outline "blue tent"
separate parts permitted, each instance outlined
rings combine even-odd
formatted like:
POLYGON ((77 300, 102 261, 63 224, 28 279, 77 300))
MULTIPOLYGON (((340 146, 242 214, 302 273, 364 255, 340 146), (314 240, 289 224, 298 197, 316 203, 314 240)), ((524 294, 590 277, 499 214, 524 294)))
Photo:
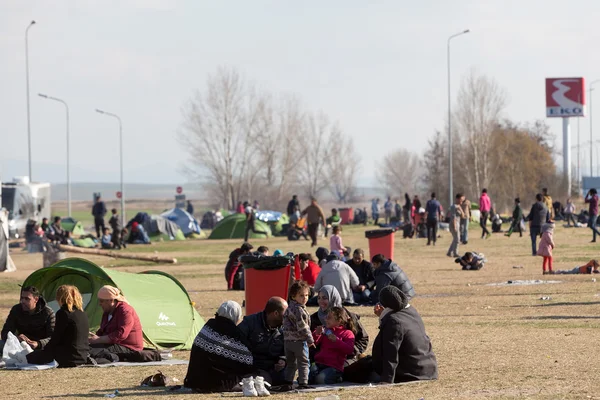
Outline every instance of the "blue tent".
POLYGON ((200 234, 201 230, 199 224, 195 218, 185 210, 178 208, 173 208, 162 213, 161 215, 162 217, 171 221, 178 225, 185 236, 193 233, 200 234))

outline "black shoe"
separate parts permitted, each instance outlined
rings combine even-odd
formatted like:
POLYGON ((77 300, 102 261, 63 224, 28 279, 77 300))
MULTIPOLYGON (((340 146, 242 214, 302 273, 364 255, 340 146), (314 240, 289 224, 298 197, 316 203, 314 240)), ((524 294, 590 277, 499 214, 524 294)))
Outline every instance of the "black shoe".
POLYGON ((427 246, 430 246, 432 244, 429 242, 428 241, 427 246))
POLYGON ((314 389, 314 387, 313 386, 305 385, 298 385, 297 389, 301 390, 310 389, 314 389))
POLYGON ((269 391, 274 392, 288 392, 293 390, 293 385, 291 384, 283 384, 285 385, 275 386, 271 386, 269 389, 269 391))

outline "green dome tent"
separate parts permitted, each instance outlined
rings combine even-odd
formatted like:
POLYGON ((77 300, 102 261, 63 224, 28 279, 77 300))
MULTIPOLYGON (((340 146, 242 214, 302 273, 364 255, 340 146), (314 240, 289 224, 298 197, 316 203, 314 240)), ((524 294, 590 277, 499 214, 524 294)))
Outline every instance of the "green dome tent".
MULTIPOLYGON (((246 214, 236 213, 230 215, 219 222, 212 231, 208 239, 244 239, 246 226, 246 214)), ((257 230, 266 232, 271 236, 271 230, 267 224, 259 220, 255 220, 255 226, 257 230)), ((266 238, 266 236, 262 234, 257 234, 251 231, 249 233, 249 238, 256 239, 266 238)))
POLYGON ((97 293, 102 286, 109 285, 120 288, 127 300, 137 312, 141 322, 145 341, 150 345, 158 348, 191 349, 195 337, 205 323, 194 308, 187 292, 178 280, 170 275, 160 271, 147 271, 137 274, 101 268, 90 261, 78 258, 67 258, 49 267, 35 271, 26 279, 23 286, 36 286, 53 309, 58 311, 58 305, 55 299, 57 287, 66 284, 77 286, 83 297, 84 309, 88 317, 91 330, 96 330, 101 323, 102 310, 98 304, 97 293))

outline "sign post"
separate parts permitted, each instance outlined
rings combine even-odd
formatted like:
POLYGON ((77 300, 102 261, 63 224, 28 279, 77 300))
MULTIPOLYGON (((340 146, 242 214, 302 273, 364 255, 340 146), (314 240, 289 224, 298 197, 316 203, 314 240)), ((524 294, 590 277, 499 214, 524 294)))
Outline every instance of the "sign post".
POLYGON ((186 198, 185 194, 182 194, 183 190, 184 189, 180 186, 179 185, 176 189, 177 196, 176 194, 175 198, 176 208, 185 209, 186 207, 186 198))
POLYGON ((585 101, 584 78, 546 78, 546 105, 547 117, 559 117, 563 118, 563 170, 564 180, 567 186, 567 196, 570 196, 571 188, 571 170, 570 127, 569 117, 581 117, 585 116, 585 101))

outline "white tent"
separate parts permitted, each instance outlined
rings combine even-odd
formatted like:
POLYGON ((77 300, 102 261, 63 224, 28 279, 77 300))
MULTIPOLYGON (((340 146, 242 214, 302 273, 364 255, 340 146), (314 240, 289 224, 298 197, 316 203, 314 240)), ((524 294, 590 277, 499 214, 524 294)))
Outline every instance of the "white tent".
POLYGON ((8 215, 6 209, 2 208, 0 211, 0 272, 11 272, 17 270, 9 254, 8 242, 9 238, 8 215))

